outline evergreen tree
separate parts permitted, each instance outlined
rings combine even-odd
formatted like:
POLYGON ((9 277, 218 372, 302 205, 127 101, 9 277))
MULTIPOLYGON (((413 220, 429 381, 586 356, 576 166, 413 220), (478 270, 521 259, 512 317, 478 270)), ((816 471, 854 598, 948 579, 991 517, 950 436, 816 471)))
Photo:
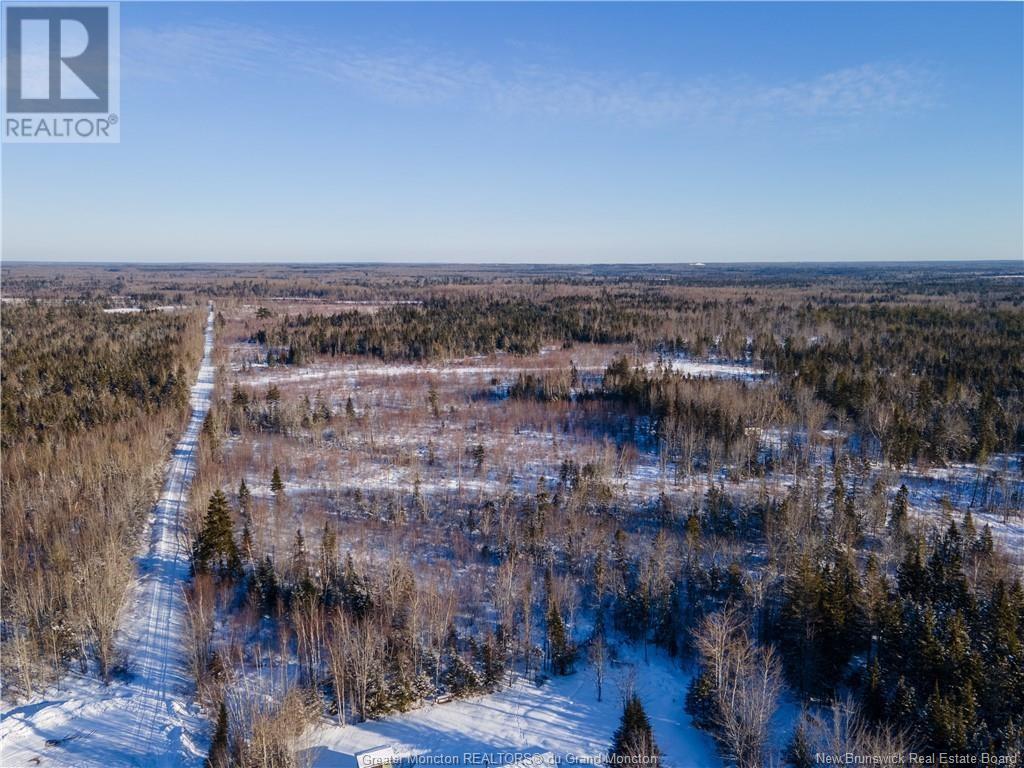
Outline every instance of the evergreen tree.
POLYGON ((934 752, 942 751, 961 752, 966 745, 966 735, 963 730, 963 726, 947 698, 941 694, 937 683, 925 706, 925 718, 927 730, 928 745, 934 752))
POLYGON ((238 499, 240 511, 245 515, 250 512, 251 498, 251 493, 243 477, 241 480, 238 491, 238 499))
POLYGON ((890 531, 897 537, 901 537, 906 534, 908 529, 909 493, 907 487, 904 483, 898 491, 894 499, 892 506, 889 524, 890 531))
POLYGON ((795 573, 786 580, 780 619, 782 639, 783 658, 791 672, 795 682, 805 691, 814 690, 820 683, 822 668, 818 642, 821 632, 821 607, 824 585, 820 572, 809 555, 804 555, 798 562, 795 573))
POLYGON ((901 675, 898 680, 889 708, 891 720, 898 723, 904 723, 915 724, 917 716, 917 699, 914 687, 907 682, 905 677, 901 675))
POLYGON ((701 530, 699 517, 692 513, 687 516, 685 531, 686 540, 690 548, 696 548, 700 542, 701 530))
POLYGON ((869 668, 862 709, 866 717, 873 722, 880 722, 885 717, 885 696, 881 668, 876 658, 869 668))
POLYGON ((836 461, 834 468, 834 486, 832 494, 833 514, 834 525, 840 521, 842 517, 846 498, 845 486, 843 476, 843 466, 842 461, 836 461))
POLYGON ((928 594, 928 588, 927 573, 922 560, 922 542, 918 541, 912 543, 908 548, 904 558, 897 569, 897 582, 900 594, 905 597, 912 600, 919 600, 928 594))
POLYGON ((253 561, 253 543, 250 522, 250 518, 247 514, 243 521, 243 528, 241 536, 240 554, 250 563, 253 561))
POLYGON ((854 651, 863 645, 865 624, 859 576, 849 551, 842 550, 834 553, 834 563, 826 574, 820 600, 822 656, 825 680, 828 685, 835 685, 854 651))
POLYGON ((213 409, 211 409, 204 419, 202 427, 202 435, 208 439, 212 452, 217 452, 220 446, 220 442, 213 409))
POLYGON ((891 607, 888 583, 886 577, 879 564, 877 557, 872 552, 868 557, 865 567, 863 594, 866 621, 868 622, 868 637, 878 637, 880 633, 880 627, 891 607))
POLYGON ((273 610, 277 604, 278 591, 277 575, 271 558, 268 554, 259 565, 254 576, 253 583, 263 606, 264 610, 273 610))
POLYGON ((633 765, 638 764, 635 758, 645 758, 643 765, 657 767, 660 763, 660 751, 655 743, 649 719, 638 696, 634 693, 626 699, 620 724, 613 736, 613 740, 609 755, 613 764, 633 765))
POLYGON ((342 597, 347 607, 358 617, 365 616, 373 606, 373 599, 366 581, 356 568, 350 551, 346 556, 345 565, 341 577, 342 587, 341 585, 342 597))
POLYGON ((984 557, 992 554, 994 547, 994 542, 990 525, 986 523, 978 540, 975 548, 977 553, 984 557))
POLYGON ((925 691, 938 686, 942 670, 943 650, 942 644, 938 636, 936 615, 932 607, 929 603, 921 615, 920 622, 916 632, 916 639, 913 657, 913 667, 915 674, 915 683, 918 690, 925 691))
POLYGON ((969 509, 964 513, 963 526, 962 525, 965 547, 970 548, 973 546, 977 533, 972 514, 969 509))
POLYGON ((293 579, 296 584, 309 580, 309 567, 304 538, 301 529, 296 529, 296 533, 293 542, 291 564, 293 579))
POLYGON ((791 768, 812 768, 816 765, 813 749, 808 731, 806 714, 802 713, 798 721, 784 754, 785 764, 791 768))
POLYGON ((208 756, 205 761, 205 768, 230 768, 231 762, 229 739, 228 716, 226 704, 222 700, 219 707, 216 725, 208 756))
POLYGON ((876 530, 884 525, 886 516, 885 493, 885 485, 880 477, 872 485, 870 493, 869 508, 869 512, 872 529, 876 530))
POLYGON ((992 452, 998 449, 1000 441, 999 433, 996 427, 996 422, 999 415, 1000 407, 993 394, 991 387, 987 387, 983 392, 976 416, 976 431, 977 437, 974 450, 977 463, 984 464, 992 452))
POLYGON ((696 676, 692 679, 687 691, 685 702, 685 711, 692 716, 694 725, 704 730, 713 731, 718 725, 720 713, 716 696, 714 681, 705 669, 701 669, 696 676))
POLYGON ((945 640, 942 649, 942 681, 951 690, 962 690, 967 686, 972 686, 981 674, 972 648, 968 626, 961 611, 955 611, 946 623, 945 640))
POLYGON ((569 640, 567 631, 562 617, 554 600, 549 602, 547 617, 548 640, 552 672, 557 675, 566 675, 571 672, 575 659, 576 650, 574 644, 569 640))
POLYGON ((664 526, 671 525, 675 515, 672 503, 667 494, 663 490, 659 494, 657 505, 657 512, 660 524, 664 526))
POLYGON ((279 468, 275 465, 272 475, 270 486, 271 491, 276 494, 280 494, 284 491, 285 487, 280 474, 279 468))
POLYGON ((313 406, 313 416, 314 420, 326 423, 330 422, 333 416, 329 402, 326 398, 323 397, 322 393, 318 390, 315 395, 313 406))
POLYGON ((456 696, 463 696, 470 695, 480 692, 484 686, 483 680, 475 668, 458 652, 452 654, 450 662, 444 676, 444 682, 450 693, 456 696))
POLYGON ((986 711, 995 718, 989 724, 1004 723, 1012 718, 1021 723, 1019 702, 1024 701, 1024 633, 1022 627, 1024 609, 1019 581, 1008 591, 1004 582, 1000 579, 994 587, 985 614, 982 633, 985 650, 984 662, 987 673, 982 698, 986 711))
POLYGON ((232 523, 227 498, 219 488, 210 498, 203 526, 194 547, 193 558, 196 571, 203 571, 213 565, 223 572, 239 572, 241 564, 232 530, 232 523))
POLYGON ((499 641, 492 632, 488 631, 484 640, 479 648, 483 673, 482 678, 483 685, 489 690, 495 690, 500 684, 505 671, 506 660, 504 651, 499 641))
POLYGON ((337 553, 337 536, 330 524, 325 521, 321 539, 319 573, 322 591, 326 596, 338 580, 339 576, 337 553))
POLYGON ((235 384, 232 389, 231 404, 233 407, 244 408, 249 405, 249 396, 246 390, 235 384))

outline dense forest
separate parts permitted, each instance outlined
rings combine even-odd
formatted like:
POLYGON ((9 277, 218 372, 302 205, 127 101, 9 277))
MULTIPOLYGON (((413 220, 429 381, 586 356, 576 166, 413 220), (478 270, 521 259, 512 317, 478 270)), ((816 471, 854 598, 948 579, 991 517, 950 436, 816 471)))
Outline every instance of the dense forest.
POLYGON ((286 351, 282 361, 295 365, 319 355, 367 355, 386 360, 433 360, 499 352, 514 354, 533 354, 554 341, 607 343, 628 342, 651 335, 653 318, 637 312, 606 312, 604 302, 580 301, 565 299, 543 303, 519 299, 495 299, 481 298, 456 300, 437 298, 413 305, 405 304, 386 306, 371 314, 357 310, 326 316, 308 314, 286 319, 279 325, 257 331, 253 340, 286 351))
POLYGON ((162 313, 116 314, 103 312, 93 305, 72 304, 60 306, 38 304, 7 306, 3 318, 3 343, 4 351, 2 421, 4 447, 28 440, 44 443, 64 435, 167 408, 181 410, 187 403, 189 383, 182 351, 183 340, 195 334, 195 319, 185 313, 162 313))
POLYGON ((101 676, 109 679, 119 663, 114 634, 144 516, 154 502, 167 452, 187 413, 189 383, 201 351, 201 319, 196 312, 107 314, 94 305, 36 303, 3 306, 3 471, 3 674, 5 694, 28 695, 73 664, 83 669, 95 664, 101 676))

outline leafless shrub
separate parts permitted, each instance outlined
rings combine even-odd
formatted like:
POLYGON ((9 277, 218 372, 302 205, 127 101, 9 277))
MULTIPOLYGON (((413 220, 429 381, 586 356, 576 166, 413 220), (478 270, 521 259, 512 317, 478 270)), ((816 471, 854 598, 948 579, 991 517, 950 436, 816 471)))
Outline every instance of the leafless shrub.
POLYGON ((319 713, 320 702, 306 690, 294 687, 280 694, 270 695, 249 690, 236 691, 229 702, 230 722, 237 763, 245 768, 310 768, 315 756, 311 751, 302 749, 302 737, 319 713))
POLYGON ((915 747, 905 732, 888 724, 872 725, 864 718, 855 702, 848 698, 843 700, 835 699, 828 710, 802 713, 796 727, 803 740, 802 748, 809 753, 820 753, 839 756, 852 755, 864 758, 907 753, 915 747))

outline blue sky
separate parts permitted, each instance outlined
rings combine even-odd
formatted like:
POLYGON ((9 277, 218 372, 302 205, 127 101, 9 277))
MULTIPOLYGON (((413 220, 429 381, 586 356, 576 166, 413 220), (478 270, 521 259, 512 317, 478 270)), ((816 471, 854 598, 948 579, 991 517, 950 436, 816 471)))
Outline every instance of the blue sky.
POLYGON ((676 261, 1018 259, 1024 254, 1022 125, 1024 4, 999 4, 610 4, 121 3, 121 143, 114 145, 3 145, 3 247, 7 259, 163 261, 676 261))

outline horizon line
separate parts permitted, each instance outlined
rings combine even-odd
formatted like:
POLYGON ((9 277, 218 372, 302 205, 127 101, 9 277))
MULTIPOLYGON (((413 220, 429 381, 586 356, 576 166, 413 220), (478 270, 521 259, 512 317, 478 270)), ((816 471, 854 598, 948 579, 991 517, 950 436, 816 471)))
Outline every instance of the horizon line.
POLYGON ((388 260, 284 261, 260 260, 246 261, 224 260, 160 261, 52 259, 0 259, 0 268, 15 265, 169 267, 234 266, 322 267, 326 266, 387 267, 403 266, 408 267, 519 267, 523 268, 592 267, 649 267, 653 268, 676 267, 737 266, 904 265, 941 265, 960 264, 964 265, 1007 264, 1018 265, 1024 274, 1024 257, 1019 259, 1011 258, 977 259, 963 258, 905 259, 869 259, 776 260, 772 259, 716 261, 712 260, 660 261, 635 262, 631 261, 546 261, 524 262, 510 261, 462 261, 452 260, 392 261, 388 260))

